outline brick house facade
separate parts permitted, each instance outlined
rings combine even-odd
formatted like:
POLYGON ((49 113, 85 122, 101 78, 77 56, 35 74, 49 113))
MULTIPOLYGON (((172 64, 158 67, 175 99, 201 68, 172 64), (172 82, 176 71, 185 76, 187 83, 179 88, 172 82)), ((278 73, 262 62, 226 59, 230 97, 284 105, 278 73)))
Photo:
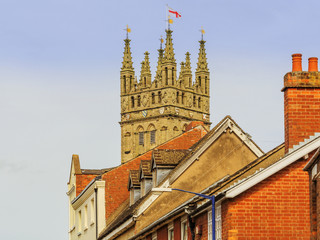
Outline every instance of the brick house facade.
MULTIPOLYGON (((130 228, 134 230, 126 239, 178 240, 183 239, 212 239, 211 225, 214 220, 216 230, 215 235, 217 239, 320 239, 319 222, 320 217, 319 186, 320 159, 319 155, 320 143, 320 93, 320 75, 318 71, 316 58, 309 58, 309 71, 301 71, 301 54, 293 54, 293 65, 292 72, 287 73, 284 78, 284 103, 285 125, 285 143, 277 147, 227 175, 222 179, 210 182, 202 193, 216 196, 215 218, 211 219, 211 201, 194 196, 190 196, 179 205, 169 206, 170 199, 176 199, 175 195, 163 192, 150 206, 140 213, 139 205, 135 206, 136 220, 130 228), (164 201, 168 202, 167 208, 172 210, 159 214, 157 218, 151 218, 149 214, 156 214, 148 209, 158 208, 160 212, 164 201), (187 235, 183 229, 185 222, 187 227, 187 235), (160 196, 167 200, 161 201, 160 196), (141 224, 144 220, 147 224, 141 224)), ((100 239, 124 239, 121 232, 119 235, 100 235, 100 239)), ((129 231, 122 228, 124 222, 118 222, 118 227, 109 230, 122 232, 129 231)), ((181 163, 175 168, 175 172, 184 167, 181 163)), ((200 141, 207 142, 210 134, 200 141)), ((171 181, 166 187, 175 187, 171 181)), ((200 165, 203 160, 199 157, 198 161, 200 165)))

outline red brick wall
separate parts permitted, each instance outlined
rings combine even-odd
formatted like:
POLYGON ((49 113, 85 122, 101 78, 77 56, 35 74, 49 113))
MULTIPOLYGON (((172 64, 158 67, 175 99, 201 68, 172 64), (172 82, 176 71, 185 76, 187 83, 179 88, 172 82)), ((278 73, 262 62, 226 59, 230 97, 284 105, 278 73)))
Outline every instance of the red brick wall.
POLYGON ((174 224, 174 239, 177 240, 181 240, 181 219, 179 218, 177 219, 175 219, 174 224))
POLYGON ((234 198, 222 202, 222 230, 223 239, 228 239, 228 233, 230 236, 230 230, 235 230, 239 240, 246 239, 310 239, 310 216, 309 193, 309 181, 307 173, 302 170, 308 160, 299 160, 284 169, 273 175, 234 198))
MULTIPOLYGON (((317 194, 316 199, 317 197, 316 215, 317 213, 317 239, 320 239, 320 182, 320 178, 318 177, 316 182, 317 194)), ((318 167, 319 169, 319 166, 318 167)), ((318 171, 319 173, 319 170, 318 171)))
POLYGON ((317 238, 317 183, 316 181, 312 181, 312 177, 310 172, 310 204, 311 210, 310 216, 311 228, 312 240, 316 240, 317 238))
POLYGON ((166 224, 165 226, 164 226, 161 228, 157 230, 157 240, 168 240, 168 229, 166 224))
POLYGON ((203 213, 199 215, 194 218, 195 226, 195 240, 207 240, 208 238, 208 217, 207 212, 203 212, 203 213), (197 234, 197 228, 198 226, 201 230, 201 234, 197 234))
POLYGON ((320 132, 320 89, 312 88, 287 88, 284 93, 284 103, 285 125, 285 144, 286 150, 290 149, 293 145, 297 145, 297 144, 310 136, 314 135, 315 132, 320 132))
POLYGON ((309 176, 310 196, 310 202, 311 210, 310 217, 312 240, 320 239, 320 184, 319 177, 316 178, 312 177, 312 170, 314 166, 317 168, 317 173, 320 173, 319 158, 316 163, 309 169, 309 176))
POLYGON ((152 240, 152 235, 151 234, 147 236, 146 239, 147 240, 152 240))

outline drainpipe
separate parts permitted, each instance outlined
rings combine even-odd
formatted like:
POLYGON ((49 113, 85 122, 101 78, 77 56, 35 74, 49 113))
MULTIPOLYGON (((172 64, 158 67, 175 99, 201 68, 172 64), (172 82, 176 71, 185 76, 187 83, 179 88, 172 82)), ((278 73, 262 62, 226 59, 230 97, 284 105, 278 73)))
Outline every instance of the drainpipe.
POLYGON ((192 237, 192 240, 195 240, 195 234, 194 230, 195 226, 195 223, 192 219, 190 215, 188 215, 188 217, 189 225, 192 237))
POLYGON ((212 220, 212 240, 215 240, 215 196, 213 195, 211 196, 199 193, 197 193, 185 190, 173 188, 170 190, 173 190, 189 193, 197 195, 210 200, 211 201, 212 209, 212 216, 211 214, 212 220))
POLYGON ((98 214, 97 209, 97 188, 93 189, 95 190, 95 211, 96 225, 96 239, 98 239, 98 219, 97 212, 98 214))

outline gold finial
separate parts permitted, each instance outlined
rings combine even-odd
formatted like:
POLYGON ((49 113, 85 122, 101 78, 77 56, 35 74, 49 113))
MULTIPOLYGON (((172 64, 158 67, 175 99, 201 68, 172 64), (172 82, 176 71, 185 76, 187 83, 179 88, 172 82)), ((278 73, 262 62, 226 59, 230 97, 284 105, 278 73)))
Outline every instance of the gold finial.
POLYGON ((173 20, 171 18, 169 14, 168 17, 168 21, 167 19, 168 25, 168 30, 170 30, 170 24, 173 24, 173 20))
POLYGON ((128 26, 127 24, 126 29, 124 29, 126 32, 126 36, 128 40, 128 33, 132 32, 131 31, 131 27, 130 29, 128 26))
POLYGON ((205 34, 205 30, 203 28, 202 26, 200 31, 201 33, 201 40, 203 40, 203 35, 205 34))
POLYGON ((162 45, 164 41, 162 36, 161 34, 160 43, 160 49, 162 49, 162 45))

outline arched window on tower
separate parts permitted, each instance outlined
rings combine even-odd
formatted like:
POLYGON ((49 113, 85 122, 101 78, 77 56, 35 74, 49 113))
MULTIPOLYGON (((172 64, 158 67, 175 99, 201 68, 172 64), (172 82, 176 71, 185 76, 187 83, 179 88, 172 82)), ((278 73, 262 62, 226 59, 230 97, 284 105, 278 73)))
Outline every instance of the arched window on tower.
POLYGON ((138 141, 139 145, 145 146, 144 145, 144 130, 142 126, 140 126, 137 128, 138 136, 138 141))
POLYGON ((197 97, 193 96, 193 107, 196 107, 196 98, 197 97))
POLYGON ((177 91, 176 96, 176 102, 179 103, 179 91, 177 91))
POLYGON ((161 103, 162 99, 161 91, 159 91, 158 94, 158 103, 161 103))
POLYGON ((144 86, 146 86, 146 77, 144 77, 144 86))
POLYGON ((198 108, 201 108, 201 98, 199 96, 198 101, 198 108))
POLYGON ((126 93, 126 76, 123 76, 123 92, 126 93))
POLYGON ((142 96, 138 95, 137 107, 140 107, 141 105, 141 97, 142 96))
POLYGON ((189 78, 189 87, 192 87, 192 80, 193 79, 189 78))
POLYGON ((199 75, 198 79, 198 83, 201 88, 201 77, 199 75))
POLYGON ((152 104, 155 104, 155 93, 152 93, 152 104))
POLYGON ((205 80, 205 94, 209 93, 208 92, 208 80, 206 75, 205 80))
POLYGON ((132 81, 132 76, 130 74, 130 84, 129 89, 131 90, 133 84, 132 81))
POLYGON ((182 93, 181 96, 181 103, 184 104, 184 100, 185 96, 184 98, 184 93, 182 93))
POLYGON ((135 106, 134 100, 134 96, 132 96, 131 99, 131 107, 134 108, 135 106))
POLYGON ((148 128, 148 132, 150 133, 150 143, 151 145, 156 143, 156 130, 154 125, 152 124, 150 124, 148 128))
POLYGON ((169 68, 165 67, 165 82, 167 86, 168 84, 168 69, 169 68))
POLYGON ((172 67, 172 86, 174 83, 174 67, 172 67))

